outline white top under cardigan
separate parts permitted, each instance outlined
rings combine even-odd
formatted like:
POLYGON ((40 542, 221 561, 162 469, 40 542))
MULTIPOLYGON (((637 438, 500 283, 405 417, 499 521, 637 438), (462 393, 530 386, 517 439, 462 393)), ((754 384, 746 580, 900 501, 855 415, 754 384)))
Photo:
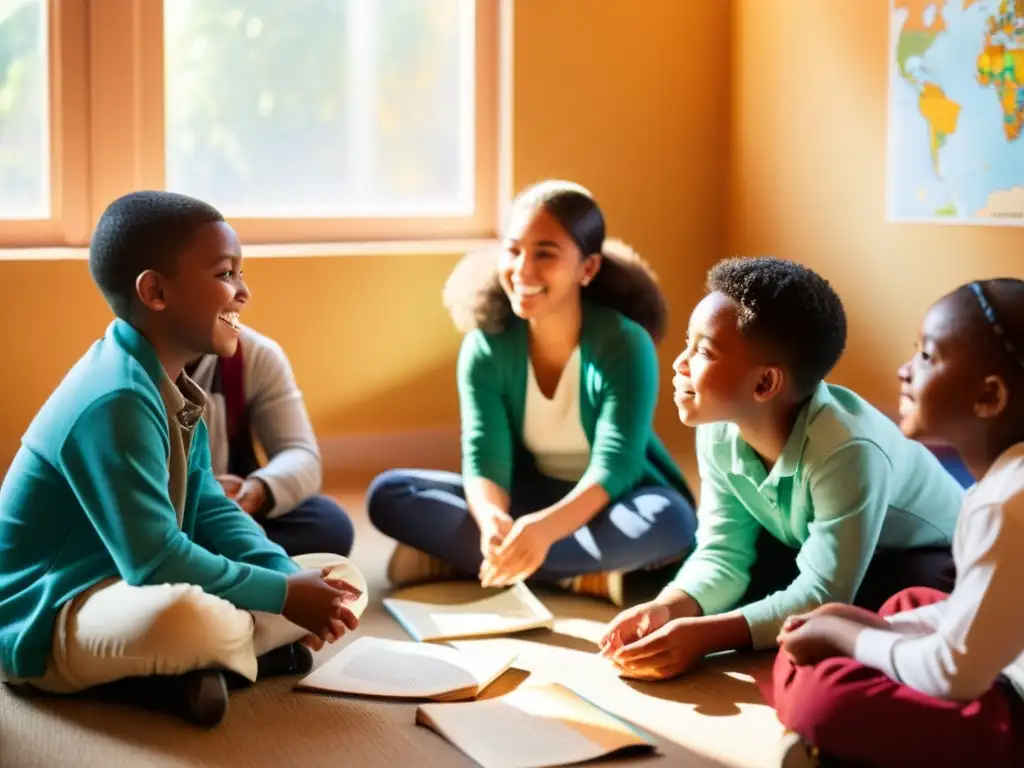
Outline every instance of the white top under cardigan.
POLYGON ((538 470, 549 477, 576 483, 585 473, 590 461, 590 447, 580 419, 581 354, 578 345, 566 363, 552 397, 546 398, 538 384, 532 362, 528 366, 527 386, 523 432, 524 444, 534 457, 538 470))

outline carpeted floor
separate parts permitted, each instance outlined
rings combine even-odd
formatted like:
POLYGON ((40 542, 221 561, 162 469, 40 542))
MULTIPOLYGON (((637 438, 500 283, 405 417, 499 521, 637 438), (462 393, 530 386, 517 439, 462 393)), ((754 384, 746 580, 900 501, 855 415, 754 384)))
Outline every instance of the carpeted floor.
MULTIPOLYGON (((170 717, 87 701, 22 698, 0 685, 0 768, 207 766, 327 768, 331 766, 469 766, 474 764, 435 733, 414 724, 415 704, 293 692, 294 678, 267 682, 233 695, 226 721, 211 731, 198 730, 170 717)), ((682 680, 658 684, 629 683, 618 678, 593 652, 604 623, 615 613, 611 606, 589 599, 540 592, 539 596, 558 619, 555 630, 487 641, 514 645, 520 654, 515 666, 486 691, 484 696, 497 696, 524 681, 555 679, 659 738, 658 756, 629 760, 630 765, 775 767, 782 727, 763 701, 751 674, 764 671, 768 659, 722 654, 682 680)), ((384 570, 392 545, 370 527, 361 513, 361 497, 351 494, 337 494, 357 521, 357 539, 353 559, 363 568, 371 590, 371 603, 358 633, 398 639, 409 639, 379 605, 385 591, 384 570)), ((472 597, 472 585, 433 586, 414 590, 437 598, 439 589, 452 599, 472 597)), ((318 663, 337 652, 345 640, 318 654, 318 663)))

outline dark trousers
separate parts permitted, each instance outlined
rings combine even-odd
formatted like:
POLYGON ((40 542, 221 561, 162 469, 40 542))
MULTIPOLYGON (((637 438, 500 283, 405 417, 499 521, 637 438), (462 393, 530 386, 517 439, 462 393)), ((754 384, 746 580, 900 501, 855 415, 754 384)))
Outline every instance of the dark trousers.
MULTIPOLYGON (((857 606, 876 612, 895 592, 911 587, 928 587, 951 592, 955 581, 955 569, 950 548, 942 547, 901 550, 876 550, 853 602, 857 606)), ((757 543, 757 558, 751 570, 750 584, 740 603, 744 605, 757 601, 789 586, 800 575, 796 563, 797 550, 786 545, 762 528, 757 543)))
POLYGON ((353 523, 343 509, 332 499, 326 496, 318 495, 306 499, 292 510, 278 517, 263 520, 262 524, 269 539, 283 547, 289 556, 317 553, 328 553, 347 557, 352 549, 354 537, 353 523))
MULTIPOLYGON (((641 487, 612 502, 585 526, 553 545, 535 580, 551 582, 582 574, 607 571, 632 571, 683 557, 693 546, 697 520, 693 508, 677 491, 662 487, 641 487)), ((377 477, 369 488, 367 504, 370 521, 383 533, 400 542, 444 560, 461 573, 475 578, 482 562, 479 529, 468 510, 461 474, 422 470, 391 470, 377 477)), ((520 472, 512 483, 510 515, 514 518, 549 507, 567 495, 576 484, 553 479, 536 472, 520 472)))
MULTIPOLYGON (((844 764, 899 768, 907 766, 984 766, 988 768, 1009 768, 1024 765, 1024 702, 1007 681, 1001 679, 980 698, 969 702, 943 700, 928 696, 887 677, 884 673, 846 657, 828 658, 816 665, 796 666, 781 652, 775 659, 773 678, 773 704, 781 722, 827 756, 844 764)), ((946 599, 947 593, 931 589, 913 588, 897 593, 877 612, 884 617, 946 599)))

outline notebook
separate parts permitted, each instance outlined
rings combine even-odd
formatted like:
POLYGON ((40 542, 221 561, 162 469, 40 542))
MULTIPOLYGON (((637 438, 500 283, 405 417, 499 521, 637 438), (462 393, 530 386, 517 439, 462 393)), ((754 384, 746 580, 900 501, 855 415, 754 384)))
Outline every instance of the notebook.
POLYGON ((353 641, 335 656, 297 683, 298 688, 325 692, 407 699, 425 699, 441 701, 456 701, 474 698, 511 666, 516 657, 515 653, 492 648, 467 651, 444 645, 426 644, 364 636, 353 641))
POLYGON ((560 684, 552 683, 538 686, 523 686, 500 698, 442 705, 424 704, 417 707, 416 722, 435 731, 483 768, 546 768, 586 762, 625 751, 652 752, 656 749, 654 738, 638 731, 560 684))
POLYGON ((416 640, 433 642, 508 634, 542 628, 552 629, 554 625, 554 617, 522 582, 493 596, 461 604, 434 604, 404 599, 388 598, 383 599, 383 606, 401 626, 416 640))

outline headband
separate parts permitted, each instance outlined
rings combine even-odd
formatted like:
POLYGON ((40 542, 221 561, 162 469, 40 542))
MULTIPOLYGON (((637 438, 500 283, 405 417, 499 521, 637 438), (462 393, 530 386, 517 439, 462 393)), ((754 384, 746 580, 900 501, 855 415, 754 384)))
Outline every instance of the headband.
POLYGON ((993 332, 1003 347, 1011 357, 1020 367, 1024 369, 1024 357, 1010 339, 1004 327, 1000 322, 993 308, 988 300, 980 283, 973 282, 968 285, 975 295, 986 319, 993 332))

